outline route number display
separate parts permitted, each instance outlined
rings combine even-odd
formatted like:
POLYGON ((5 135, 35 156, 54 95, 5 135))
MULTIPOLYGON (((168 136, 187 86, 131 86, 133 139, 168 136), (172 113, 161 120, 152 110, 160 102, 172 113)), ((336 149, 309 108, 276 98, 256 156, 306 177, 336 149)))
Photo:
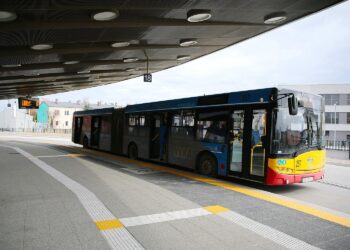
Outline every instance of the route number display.
POLYGON ((20 97, 22 98, 18 98, 18 101, 19 109, 38 109, 39 107, 39 98, 24 98, 20 97))

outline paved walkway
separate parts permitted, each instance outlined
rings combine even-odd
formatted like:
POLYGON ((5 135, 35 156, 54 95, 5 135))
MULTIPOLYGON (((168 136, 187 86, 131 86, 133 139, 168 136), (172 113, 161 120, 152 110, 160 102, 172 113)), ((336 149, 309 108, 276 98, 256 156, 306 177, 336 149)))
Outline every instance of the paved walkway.
POLYGON ((327 150, 327 155, 326 162, 331 164, 345 166, 350 167, 349 151, 328 150, 327 150))

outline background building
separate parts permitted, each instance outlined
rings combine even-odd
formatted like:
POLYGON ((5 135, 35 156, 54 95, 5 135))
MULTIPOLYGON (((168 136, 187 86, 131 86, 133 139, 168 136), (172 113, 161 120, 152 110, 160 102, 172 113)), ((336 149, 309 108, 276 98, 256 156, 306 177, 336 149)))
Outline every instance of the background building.
POLYGON ((325 99, 325 140, 332 141, 350 141, 350 84, 318 84, 316 85, 288 85, 278 86, 280 87, 298 90, 322 95, 325 99))
POLYGON ((58 100, 50 101, 45 100, 41 102, 41 103, 37 112, 37 127, 43 129, 66 130, 64 131, 71 130, 72 126, 73 112, 88 109, 93 109, 111 107, 111 105, 102 105, 101 102, 96 104, 82 103, 79 101, 75 103, 71 102, 58 102, 58 100))
POLYGON ((35 126, 35 124, 33 120, 33 116, 30 115, 26 113, 26 110, 18 110, 16 106, 11 106, 0 111, 0 130, 3 131, 32 131, 35 126))
POLYGON ((72 125, 73 113, 76 111, 84 110, 84 106, 78 102, 79 103, 65 102, 60 102, 56 101, 42 101, 37 112, 37 126, 44 129, 48 128, 55 129, 65 129, 63 130, 71 129, 72 125))

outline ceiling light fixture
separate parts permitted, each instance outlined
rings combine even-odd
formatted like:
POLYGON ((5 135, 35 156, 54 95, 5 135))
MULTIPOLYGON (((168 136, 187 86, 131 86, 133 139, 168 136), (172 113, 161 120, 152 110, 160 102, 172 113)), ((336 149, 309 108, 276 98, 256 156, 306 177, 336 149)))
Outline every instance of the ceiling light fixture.
POLYGON ((194 39, 181 39, 179 45, 182 47, 186 47, 196 45, 198 42, 194 39))
POLYGON ((187 12, 187 21, 190 22, 200 22, 205 21, 210 19, 212 15, 211 14, 210 10, 198 10, 194 9, 187 12))
POLYGON ((124 71, 128 72, 132 72, 136 70, 133 68, 128 68, 124 71))
POLYGON ((188 55, 179 55, 178 57, 177 55, 177 60, 180 61, 188 60, 192 58, 188 55))
POLYGON ((119 16, 119 12, 118 10, 110 11, 112 10, 107 10, 105 11, 97 12, 93 14, 92 15, 92 19, 96 21, 110 21, 115 19, 119 16))
POLYGON ((23 65, 19 64, 8 64, 6 65, 0 65, 4 68, 9 68, 20 67, 23 65))
POLYGON ((37 45, 33 45, 32 44, 31 49, 36 50, 48 50, 53 48, 53 45, 51 44, 35 44, 37 45))
POLYGON ((124 57, 123 62, 127 63, 131 62, 135 62, 139 60, 137 57, 132 57, 130 58, 125 58, 124 57))
POLYGON ((264 21, 265 24, 276 24, 284 21, 288 18, 287 17, 285 12, 275 12, 277 13, 273 13, 269 15, 265 16, 264 21))
POLYGON ((77 64, 81 62, 79 61, 66 61, 64 62, 63 63, 63 64, 68 65, 77 64))
POLYGON ((17 16, 14 12, 6 11, 0 11, 0 22, 9 22, 14 20, 18 17, 17 16))
POLYGON ((115 42, 111 44, 111 47, 119 48, 120 47, 126 47, 130 45, 130 42, 115 42))

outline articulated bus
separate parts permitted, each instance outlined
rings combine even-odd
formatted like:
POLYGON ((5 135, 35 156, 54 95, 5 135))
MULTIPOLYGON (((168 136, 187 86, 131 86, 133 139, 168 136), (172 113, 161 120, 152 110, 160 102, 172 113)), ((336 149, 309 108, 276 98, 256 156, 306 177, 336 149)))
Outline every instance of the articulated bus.
POLYGON ((282 185, 319 180, 324 177, 325 151, 322 143, 324 116, 324 102, 321 96, 284 89, 270 88, 187 98, 132 105, 119 109, 110 108, 74 112, 72 141, 85 147, 128 156, 134 159, 145 159, 174 165, 194 170, 204 175, 219 176, 228 176, 262 183, 268 185, 282 185))

